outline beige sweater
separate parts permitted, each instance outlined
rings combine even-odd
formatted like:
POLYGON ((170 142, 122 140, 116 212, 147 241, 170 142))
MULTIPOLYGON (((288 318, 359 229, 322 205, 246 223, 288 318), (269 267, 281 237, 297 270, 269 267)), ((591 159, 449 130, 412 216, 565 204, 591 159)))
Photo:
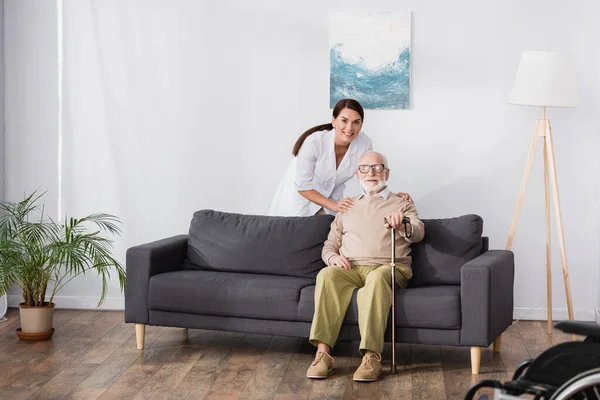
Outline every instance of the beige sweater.
POLYGON ((390 230, 384 227, 384 218, 392 212, 400 211, 410 218, 413 230, 410 238, 404 238, 404 225, 397 229, 395 238, 396 242, 395 258, 396 263, 411 267, 410 244, 420 242, 424 236, 424 226, 418 215, 415 205, 390 192, 386 200, 380 196, 369 197, 369 196, 356 197, 352 199, 354 203, 350 210, 344 213, 338 213, 331 225, 331 229, 322 251, 322 259, 329 266, 328 260, 331 256, 339 254, 344 256, 354 265, 363 265, 367 266, 387 264, 391 263, 391 237, 390 230))

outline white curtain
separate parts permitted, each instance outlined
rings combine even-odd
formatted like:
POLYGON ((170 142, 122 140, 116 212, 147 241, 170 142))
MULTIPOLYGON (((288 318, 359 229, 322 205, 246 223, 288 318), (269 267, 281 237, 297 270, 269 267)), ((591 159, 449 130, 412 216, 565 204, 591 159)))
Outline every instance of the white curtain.
MULTIPOLYGON (((187 232, 193 212, 205 208, 247 213, 266 213, 285 164, 291 159, 291 148, 301 126, 307 128, 308 122, 297 119, 298 79, 302 53, 291 49, 302 42, 301 30, 289 30, 290 6, 283 5, 280 16, 276 2, 266 10, 253 9, 244 2, 129 0, 64 0, 62 10, 63 27, 62 110, 62 213, 80 216, 96 212, 107 212, 119 216, 124 224, 124 234, 116 242, 116 255, 124 262, 127 247, 163 237, 187 232), (278 36, 272 32, 289 32, 278 36)), ((90 276, 69 287, 69 295, 82 296, 89 294, 89 288, 98 286, 96 276, 90 276)), ((329 121, 325 104, 308 105, 323 110, 323 122, 329 121)), ((114 279, 109 296, 119 296, 114 279)))

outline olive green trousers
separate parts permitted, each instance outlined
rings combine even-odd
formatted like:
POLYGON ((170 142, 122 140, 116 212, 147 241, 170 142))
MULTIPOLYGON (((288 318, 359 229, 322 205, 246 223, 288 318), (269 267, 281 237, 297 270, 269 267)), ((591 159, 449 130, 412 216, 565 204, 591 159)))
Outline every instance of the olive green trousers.
MULTIPOLYGON (((320 341, 331 347, 335 345, 348 307, 352 298, 353 291, 358 287, 357 299, 358 307, 359 327, 361 338, 359 349, 360 353, 364 355, 367 350, 379 353, 383 352, 384 336, 391 306, 391 265, 378 266, 353 266, 350 271, 336 266, 329 266, 321 270, 317 276, 315 292, 315 312, 313 318, 309 340, 316 347, 320 341)), ((395 281, 398 288, 406 288, 412 276, 412 268, 402 265, 396 265, 395 281)))

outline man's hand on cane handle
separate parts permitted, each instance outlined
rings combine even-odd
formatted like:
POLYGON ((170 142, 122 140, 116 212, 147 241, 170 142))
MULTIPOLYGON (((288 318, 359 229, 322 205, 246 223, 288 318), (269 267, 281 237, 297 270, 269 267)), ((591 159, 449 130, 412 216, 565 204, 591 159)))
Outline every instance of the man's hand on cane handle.
POLYGON ((400 227, 402 223, 402 221, 404 217, 404 213, 399 211, 395 212, 393 212, 389 214, 386 218, 384 218, 386 230, 392 227, 396 229, 400 227))

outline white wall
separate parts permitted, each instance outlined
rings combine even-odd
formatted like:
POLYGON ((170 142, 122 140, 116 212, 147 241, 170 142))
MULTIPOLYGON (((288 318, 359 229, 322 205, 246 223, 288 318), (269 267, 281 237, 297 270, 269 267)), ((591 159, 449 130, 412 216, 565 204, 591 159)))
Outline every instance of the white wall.
MULTIPOLYGON (((114 20, 115 32, 134 18, 140 19, 136 48, 137 63, 148 63, 130 78, 144 94, 143 127, 136 143, 120 141, 118 149, 144 161, 143 169, 121 164, 115 171, 96 170, 81 154, 64 154, 88 173, 135 177, 137 186, 124 187, 115 207, 126 223, 126 233, 117 246, 117 254, 122 260, 127 246, 186 231, 192 211, 203 208, 248 213, 265 213, 284 169, 290 160, 291 145, 304 129, 331 119, 328 107, 328 11, 413 11, 412 60, 412 110, 403 111, 366 111, 364 130, 374 139, 375 148, 386 152, 392 166, 391 188, 411 193, 423 218, 448 217, 474 212, 485 218, 484 234, 490 236, 492 248, 504 248, 535 121, 542 113, 537 109, 506 104, 522 50, 564 51, 572 54, 581 78, 581 108, 548 110, 553 128, 567 252, 576 318, 591 319, 599 305, 600 260, 599 167, 595 152, 600 144, 600 27, 596 22, 600 3, 590 0, 567 6, 562 0, 500 1, 344 1, 291 3, 263 0, 250 3, 239 1, 220 2, 152 1, 137 10, 129 3, 114 20), (144 32, 163 36, 159 43, 146 43, 144 32), (159 62, 166 80, 151 80, 159 62), (146 195, 143 202, 132 200, 140 190, 146 195), (223 169, 207 169, 223 161, 223 169), (172 96, 152 97, 165 91, 172 96)), ((55 191, 49 209, 56 209, 57 188, 56 11, 52 2, 11 0, 6 3, 7 195, 11 201, 20 198, 26 190, 42 187, 55 191)), ((525 317, 545 319, 544 207, 541 156, 537 154, 513 249, 516 255, 515 314, 518 318, 536 306, 540 307, 525 317)), ((553 229, 553 285, 555 318, 566 317, 557 235, 553 229)), ((98 284, 90 277, 76 282, 63 292, 71 306, 85 304, 84 294, 98 294, 98 284)), ((73 185, 82 201, 71 206, 94 211, 99 200, 92 189, 73 185)), ((121 295, 112 287, 108 304, 121 305, 121 295)), ((91 95, 90 108, 108 106, 91 95)), ((75 169, 68 173, 73 182, 84 182, 75 169)), ((123 45, 115 38, 114 47, 123 45)))

